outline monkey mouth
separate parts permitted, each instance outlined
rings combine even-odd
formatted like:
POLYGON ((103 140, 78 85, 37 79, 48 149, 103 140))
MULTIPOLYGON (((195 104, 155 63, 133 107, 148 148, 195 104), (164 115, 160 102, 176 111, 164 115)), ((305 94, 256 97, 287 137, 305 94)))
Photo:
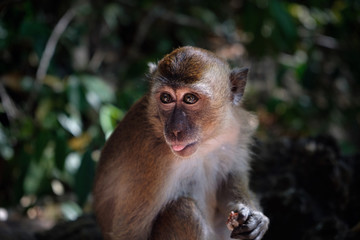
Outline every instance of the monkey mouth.
POLYGON ((194 143, 185 144, 177 143, 171 145, 171 147, 175 152, 179 152, 183 150, 188 147, 190 147, 196 144, 196 142, 192 142, 194 143))
POLYGON ((175 152, 181 151, 188 145, 179 144, 175 144, 177 145, 173 145, 171 146, 172 148, 175 152))
POLYGON ((185 156, 183 157, 190 155, 196 151, 197 147, 196 148, 197 142, 193 142, 191 143, 186 144, 184 143, 177 143, 171 144, 171 148, 173 151, 175 153, 181 156, 185 156))

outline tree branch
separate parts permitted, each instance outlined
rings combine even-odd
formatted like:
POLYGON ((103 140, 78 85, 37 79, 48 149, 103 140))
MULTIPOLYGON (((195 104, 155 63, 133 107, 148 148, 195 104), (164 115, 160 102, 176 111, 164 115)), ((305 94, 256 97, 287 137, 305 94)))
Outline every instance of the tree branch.
POLYGON ((52 57, 55 51, 56 46, 60 37, 66 29, 68 25, 75 15, 75 10, 76 9, 72 8, 66 12, 57 24, 54 29, 46 45, 42 56, 39 65, 38 69, 36 73, 36 80, 40 83, 42 82, 45 76, 52 57))
POLYGON ((12 120, 18 118, 21 114, 21 113, 16 106, 14 102, 11 98, 7 93, 5 88, 3 85, 2 80, 0 80, 0 96, 2 104, 3 107, 6 114, 10 120, 12 120))
POLYGON ((61 35, 63 34, 71 20, 74 18, 76 11, 76 7, 73 7, 66 12, 59 21, 56 25, 49 38, 47 42, 44 50, 36 73, 36 77, 33 90, 30 96, 29 101, 27 108, 29 110, 31 109, 34 103, 36 96, 43 81, 45 77, 51 60, 53 56, 58 42, 61 35))

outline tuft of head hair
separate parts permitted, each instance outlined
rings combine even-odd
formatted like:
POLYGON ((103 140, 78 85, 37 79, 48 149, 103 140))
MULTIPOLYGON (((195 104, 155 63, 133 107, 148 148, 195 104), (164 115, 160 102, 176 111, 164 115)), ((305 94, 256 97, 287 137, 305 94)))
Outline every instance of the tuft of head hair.
POLYGON ((149 74, 152 75, 156 72, 157 68, 157 64, 152 62, 149 62, 148 65, 149 70, 149 74))
POLYGON ((157 77, 165 83, 178 84, 193 84, 201 80, 205 72, 210 68, 214 66, 214 63, 224 64, 225 63, 212 53, 206 50, 194 47, 186 46, 177 49, 167 55, 161 60, 158 63, 157 69, 158 75, 157 77))

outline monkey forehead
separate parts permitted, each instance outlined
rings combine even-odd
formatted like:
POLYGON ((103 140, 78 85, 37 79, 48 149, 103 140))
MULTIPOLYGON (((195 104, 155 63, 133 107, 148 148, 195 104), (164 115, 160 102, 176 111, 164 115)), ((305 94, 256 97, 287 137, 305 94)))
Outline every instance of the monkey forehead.
POLYGON ((191 47, 183 47, 178 49, 177 49, 172 52, 159 61, 158 65, 157 78, 167 84, 179 85, 180 84, 193 84, 197 82, 204 82, 204 75, 207 75, 206 79, 211 75, 222 72, 229 72, 229 68, 226 62, 219 58, 211 52, 202 49, 191 47))
POLYGON ((162 91, 166 91, 167 88, 171 88, 175 92, 179 89, 185 89, 192 90, 196 92, 207 96, 212 99, 217 96, 226 96, 230 91, 230 86, 229 81, 224 81, 224 79, 228 79, 229 75, 227 72, 221 73, 218 71, 212 71, 212 69, 208 69, 210 70, 204 74, 200 80, 193 83, 185 83, 181 81, 171 81, 162 77, 154 77, 151 86, 151 91, 154 95, 162 91))
POLYGON ((188 92, 193 91, 200 94, 204 95, 210 98, 212 98, 213 94, 213 89, 211 89, 211 87, 204 83, 200 82, 192 84, 176 84, 178 85, 170 84, 171 85, 161 82, 156 82, 152 85, 151 92, 153 94, 158 94, 162 92, 163 91, 170 91, 176 92, 179 90, 184 90, 188 92))

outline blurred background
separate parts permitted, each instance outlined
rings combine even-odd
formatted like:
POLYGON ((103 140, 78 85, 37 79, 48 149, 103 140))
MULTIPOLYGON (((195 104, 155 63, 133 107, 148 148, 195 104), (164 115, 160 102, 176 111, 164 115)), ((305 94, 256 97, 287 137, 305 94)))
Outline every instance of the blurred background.
POLYGON ((320 136, 331 136, 343 156, 352 156, 357 153, 360 142, 360 64, 360 2, 356 0, 312 0, 308 1, 258 0, 232 0, 220 1, 198 0, 133 0, 68 0, 58 1, 36 0, 1 0, 0 6, 0 220, 19 219, 37 220, 36 228, 48 229, 60 220, 73 220, 85 213, 91 212, 91 191, 96 163, 105 140, 132 104, 147 91, 146 75, 149 62, 155 62, 177 47, 188 45, 209 49, 228 61, 234 67, 246 66, 251 68, 244 105, 259 116, 260 124, 256 137, 261 141, 270 142, 282 138, 295 139, 320 136))

